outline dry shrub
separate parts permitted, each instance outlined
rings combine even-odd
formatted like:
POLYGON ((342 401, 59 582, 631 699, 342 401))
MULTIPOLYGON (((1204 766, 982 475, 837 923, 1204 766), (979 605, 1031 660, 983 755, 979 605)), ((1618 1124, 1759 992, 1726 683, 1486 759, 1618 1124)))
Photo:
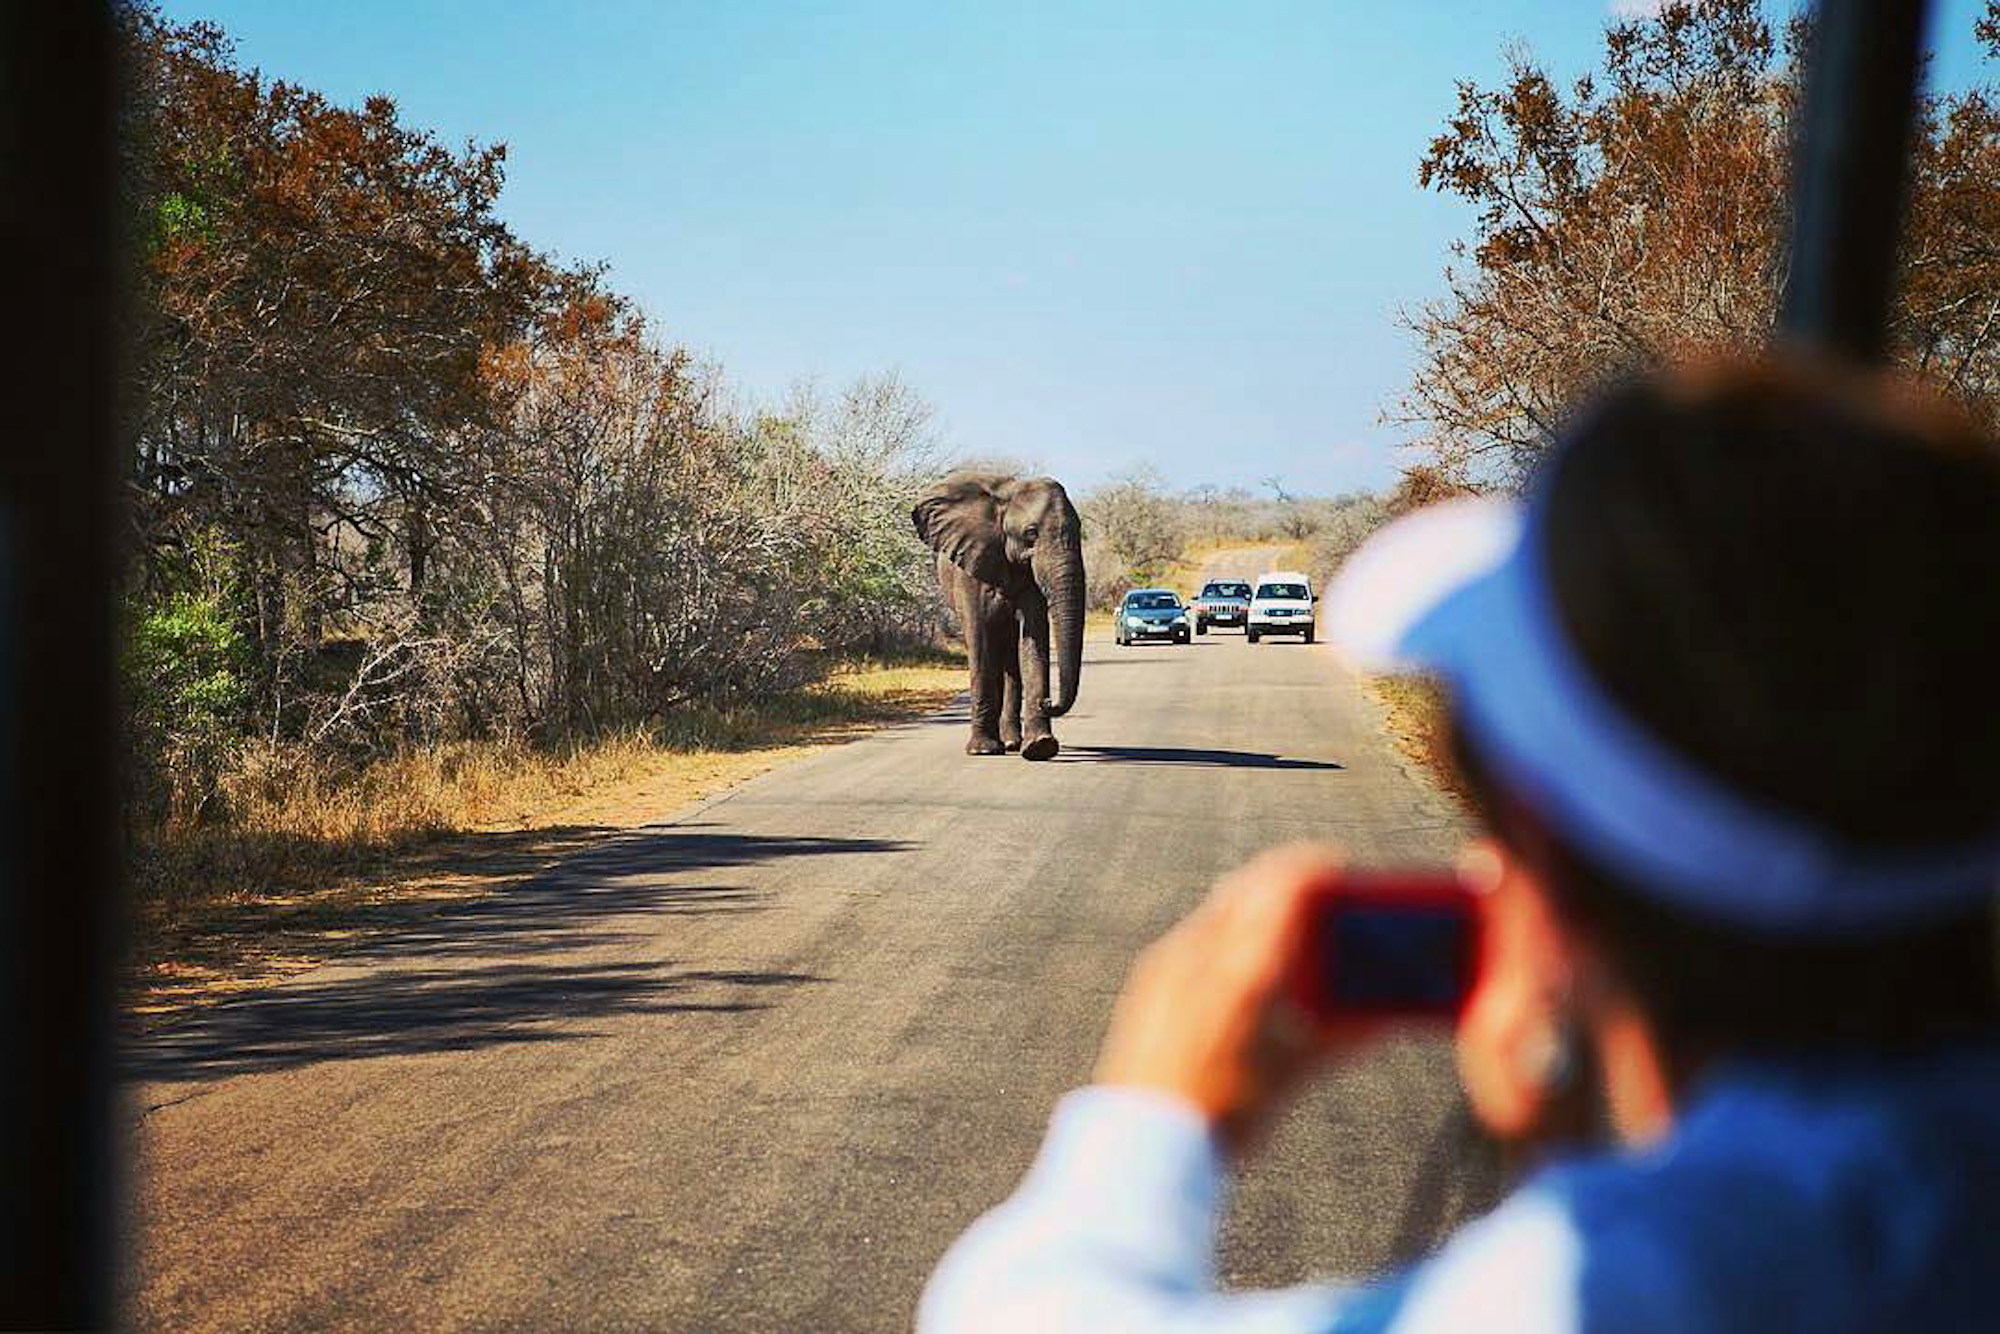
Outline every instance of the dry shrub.
MULTIPOLYGON (((1791 275, 1788 205, 1811 20, 1806 8, 1778 27, 1760 0, 1691 0, 1654 6, 1606 28, 1598 67, 1567 80, 1518 50, 1502 83, 1460 82, 1456 106, 1418 167, 1421 184, 1468 203, 1473 221, 1444 271, 1445 296, 1405 313, 1420 352, 1412 383, 1390 416, 1414 429, 1422 455, 1447 478, 1487 488, 1522 485, 1576 407, 1609 378, 1697 358, 1754 354, 1769 342, 1791 275)), ((1987 78, 1976 87, 1924 97, 1913 136, 1901 265, 1887 331, 1891 355, 1991 423, 2000 412, 2000 254, 1990 242, 2000 224, 2000 98, 1987 78)), ((2000 26, 1989 20, 1974 32, 1989 54, 2000 54, 2000 26)))
POLYGON ((1385 710, 1387 729, 1398 750, 1422 767, 1443 789, 1463 799, 1464 793, 1451 752, 1449 724, 1449 700, 1442 684, 1421 676, 1382 676, 1369 678, 1367 685, 1385 710))
POLYGON ((133 831, 134 880, 142 958, 157 945, 159 936, 233 905, 312 895, 332 885, 383 870, 394 860, 442 836, 483 828, 530 826, 593 791, 706 759, 832 737, 938 704, 963 687, 962 659, 940 647, 891 656, 821 663, 822 681, 796 693, 760 702, 687 708, 649 727, 627 727, 592 740, 544 748, 520 739, 441 742, 350 762, 304 744, 259 742, 248 745, 221 784, 221 803, 208 819, 151 822, 133 831))

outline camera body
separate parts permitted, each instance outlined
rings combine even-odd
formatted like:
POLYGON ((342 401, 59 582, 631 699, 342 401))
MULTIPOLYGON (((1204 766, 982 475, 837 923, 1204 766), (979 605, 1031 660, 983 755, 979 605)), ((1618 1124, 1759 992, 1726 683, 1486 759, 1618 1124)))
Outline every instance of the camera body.
POLYGON ((1472 990, 1480 963, 1480 915, 1473 897, 1451 871, 1354 869, 1346 871, 1313 902, 1306 958, 1296 974, 1295 998, 1310 1015, 1327 1024, 1376 1021, 1456 1022, 1472 990))

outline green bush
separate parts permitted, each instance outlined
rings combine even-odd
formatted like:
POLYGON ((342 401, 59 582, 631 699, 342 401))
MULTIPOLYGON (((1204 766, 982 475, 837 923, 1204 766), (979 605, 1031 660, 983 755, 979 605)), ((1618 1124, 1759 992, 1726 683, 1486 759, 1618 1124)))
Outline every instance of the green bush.
POLYGON ((128 602, 124 670, 132 756, 139 798, 157 819, 198 821, 213 803, 221 778, 240 744, 251 691, 245 672, 249 647, 235 621, 234 551, 217 536, 207 532, 188 544, 158 575, 151 587, 134 593, 128 602))

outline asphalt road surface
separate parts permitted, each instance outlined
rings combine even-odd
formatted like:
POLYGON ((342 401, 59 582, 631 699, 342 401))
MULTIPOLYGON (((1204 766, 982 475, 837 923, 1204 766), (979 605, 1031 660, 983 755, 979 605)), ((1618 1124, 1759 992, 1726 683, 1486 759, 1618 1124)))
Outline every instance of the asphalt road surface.
MULTIPOLYGON (((1363 860, 1430 860, 1449 855, 1462 831, 1448 804, 1390 750, 1375 709, 1325 648, 1218 632, 1185 646, 1088 644, 1078 708, 1056 724, 1064 752, 1049 764, 964 756, 964 707, 829 750, 643 830, 608 835, 547 874, 309 973, 157 1033, 131 1048, 132 1205, 129 1286, 134 1323, 156 1329, 451 1329, 888 1330, 907 1328, 923 1279, 955 1234, 1008 1193, 1031 1158, 1053 1100, 1087 1078, 1120 977, 1134 952, 1183 913, 1215 877, 1273 841, 1337 839, 1363 860)), ((1342 1068, 1295 1110, 1251 1168, 1233 1200, 1221 1271, 1235 1285, 1360 1276, 1423 1247, 1443 1223, 1494 1188, 1490 1164, 1457 1136, 1449 1057, 1436 1039, 1404 1039, 1342 1068)))

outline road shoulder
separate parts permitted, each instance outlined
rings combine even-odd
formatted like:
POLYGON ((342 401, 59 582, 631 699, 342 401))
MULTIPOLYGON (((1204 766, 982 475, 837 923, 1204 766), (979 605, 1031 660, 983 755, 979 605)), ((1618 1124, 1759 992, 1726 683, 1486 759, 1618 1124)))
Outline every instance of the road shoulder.
POLYGON ((918 673, 899 672, 893 689, 878 692, 850 717, 780 729, 759 745, 692 752, 663 748, 642 757, 617 777, 508 812, 506 817, 439 833, 364 860, 324 882, 220 899, 156 938, 127 971, 121 1009, 137 1032, 150 1032, 227 998, 261 989, 320 966, 361 946, 419 925, 453 905, 509 890, 573 855, 623 831, 682 819, 728 797, 762 775, 799 764, 852 741, 932 715, 963 693, 962 668, 939 668, 918 673))

